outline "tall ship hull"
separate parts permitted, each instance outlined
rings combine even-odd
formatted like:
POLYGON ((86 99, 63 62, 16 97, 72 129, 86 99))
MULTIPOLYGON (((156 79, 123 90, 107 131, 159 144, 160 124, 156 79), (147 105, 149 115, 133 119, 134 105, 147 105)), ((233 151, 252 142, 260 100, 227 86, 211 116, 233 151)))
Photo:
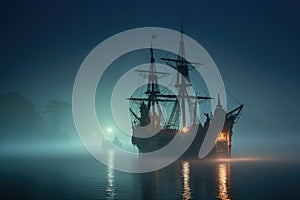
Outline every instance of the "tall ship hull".
MULTIPOLYGON (((185 140, 187 135, 190 133, 188 131, 184 133, 180 130, 176 129, 163 129, 153 136, 145 138, 139 137, 142 134, 146 134, 152 131, 151 130, 147 131, 136 126, 133 130, 133 134, 131 140, 132 144, 138 148, 140 153, 147 153, 155 151, 160 149, 167 145, 170 141, 174 139, 175 135, 178 134, 181 136, 181 140, 185 140)), ((215 141, 215 145, 207 156, 207 158, 231 158, 231 144, 234 124, 236 119, 239 115, 243 107, 243 104, 227 114, 225 119, 224 126, 222 130, 218 135, 215 141)), ((193 159, 198 158, 199 151, 202 144, 207 133, 210 122, 210 118, 207 118, 203 126, 200 123, 194 126, 197 130, 196 135, 192 143, 186 151, 182 156, 182 158, 189 158, 193 159)), ((179 142, 178 146, 181 145, 179 142)))

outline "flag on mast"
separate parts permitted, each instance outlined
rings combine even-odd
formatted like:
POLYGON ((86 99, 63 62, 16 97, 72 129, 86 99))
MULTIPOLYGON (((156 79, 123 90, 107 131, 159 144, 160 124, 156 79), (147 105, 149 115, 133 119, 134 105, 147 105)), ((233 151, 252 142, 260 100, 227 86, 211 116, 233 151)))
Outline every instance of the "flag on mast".
POLYGON ((151 38, 154 39, 158 38, 157 37, 157 35, 156 34, 152 34, 151 38))

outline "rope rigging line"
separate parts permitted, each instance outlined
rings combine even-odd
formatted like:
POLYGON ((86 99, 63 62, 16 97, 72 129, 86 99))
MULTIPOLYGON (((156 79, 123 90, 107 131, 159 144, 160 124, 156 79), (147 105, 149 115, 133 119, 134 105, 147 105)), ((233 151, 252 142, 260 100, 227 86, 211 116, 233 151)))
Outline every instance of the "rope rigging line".
MULTIPOLYGON (((206 70, 207 70, 208 73, 210 73, 212 78, 214 79, 217 84, 219 84, 219 86, 223 86, 222 85, 215 76, 212 75, 213 73, 212 74, 208 67, 207 67, 203 69, 206 70)), ((237 104, 242 105, 235 97, 234 98, 232 94, 231 96, 231 93, 225 88, 224 87, 226 94, 228 94, 237 104)))

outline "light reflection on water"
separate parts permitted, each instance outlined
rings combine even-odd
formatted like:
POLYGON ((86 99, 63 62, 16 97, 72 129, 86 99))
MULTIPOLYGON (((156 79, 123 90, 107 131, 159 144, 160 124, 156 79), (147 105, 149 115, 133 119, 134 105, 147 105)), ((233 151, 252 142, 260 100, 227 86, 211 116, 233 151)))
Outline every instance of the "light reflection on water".
POLYGON ((115 185, 114 168, 114 152, 113 150, 109 150, 108 155, 108 166, 106 171, 107 173, 106 177, 107 181, 106 194, 107 195, 106 198, 108 200, 112 200, 117 199, 117 194, 115 189, 115 185))
MULTIPOLYGON (((168 188, 172 194, 173 195, 178 192, 182 195, 180 199, 187 200, 194 199, 200 197, 202 198, 208 195, 211 198, 226 200, 231 199, 231 180, 230 161, 216 161, 209 163, 194 162, 186 160, 175 163, 165 169, 149 173, 135 175, 140 178, 133 185, 137 190, 141 188, 141 196, 145 199, 153 199, 166 198, 164 189, 168 188), (179 183, 179 188, 174 187, 176 182, 179 183), (180 188, 181 191, 176 191, 180 188)), ((119 199, 116 190, 120 190, 120 188, 116 188, 115 182, 119 182, 118 176, 119 172, 114 170, 114 154, 113 149, 107 152, 108 158, 108 166, 106 170, 106 179, 107 183, 106 190, 106 200, 119 199), (114 176, 116 172, 117 177, 114 176)))
POLYGON ((190 182, 190 165, 188 161, 182 161, 181 165, 182 165, 181 175, 182 175, 183 192, 183 198, 184 200, 188 200, 191 199, 191 195, 190 182))
MULTIPOLYGON (((229 161, 227 162, 217 162, 215 163, 216 169, 215 174, 210 174, 211 178, 215 177, 216 183, 215 187, 217 192, 216 197, 217 198, 223 200, 227 200, 231 199, 230 192, 232 190, 231 185, 231 178, 230 163, 229 161)), ((191 191, 191 181, 192 179, 197 177, 192 177, 191 174, 191 165, 196 164, 186 160, 181 162, 181 166, 182 188, 183 188, 182 195, 182 199, 186 200, 190 200, 193 196, 191 191)), ((200 187, 196 180, 192 183, 195 183, 196 187, 200 187)), ((193 170, 197 170, 197 169, 201 170, 201 168, 197 168, 200 166, 198 166, 193 170)), ((205 169, 201 172, 203 173, 207 173, 205 169)), ((194 172, 194 174, 198 175, 198 172, 194 172)))
POLYGON ((218 163, 216 167, 217 181, 218 193, 217 197, 223 200, 227 200, 231 199, 229 193, 230 186, 231 182, 230 162, 221 162, 223 163, 218 163))

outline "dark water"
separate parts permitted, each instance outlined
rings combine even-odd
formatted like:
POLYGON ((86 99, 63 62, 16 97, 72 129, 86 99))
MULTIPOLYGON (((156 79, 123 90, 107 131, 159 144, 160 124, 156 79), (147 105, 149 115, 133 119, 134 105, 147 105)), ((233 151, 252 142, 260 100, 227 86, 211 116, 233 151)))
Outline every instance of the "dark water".
POLYGON ((104 166, 87 154, 74 156, 65 154, 64 156, 31 156, 27 155, 19 156, 7 156, 1 158, 0 177, 0 199, 146 199, 263 199, 300 199, 298 191, 300 188, 299 162, 261 161, 205 162, 179 161, 168 167, 155 172, 143 174, 130 174, 116 171, 111 168, 104 166))

